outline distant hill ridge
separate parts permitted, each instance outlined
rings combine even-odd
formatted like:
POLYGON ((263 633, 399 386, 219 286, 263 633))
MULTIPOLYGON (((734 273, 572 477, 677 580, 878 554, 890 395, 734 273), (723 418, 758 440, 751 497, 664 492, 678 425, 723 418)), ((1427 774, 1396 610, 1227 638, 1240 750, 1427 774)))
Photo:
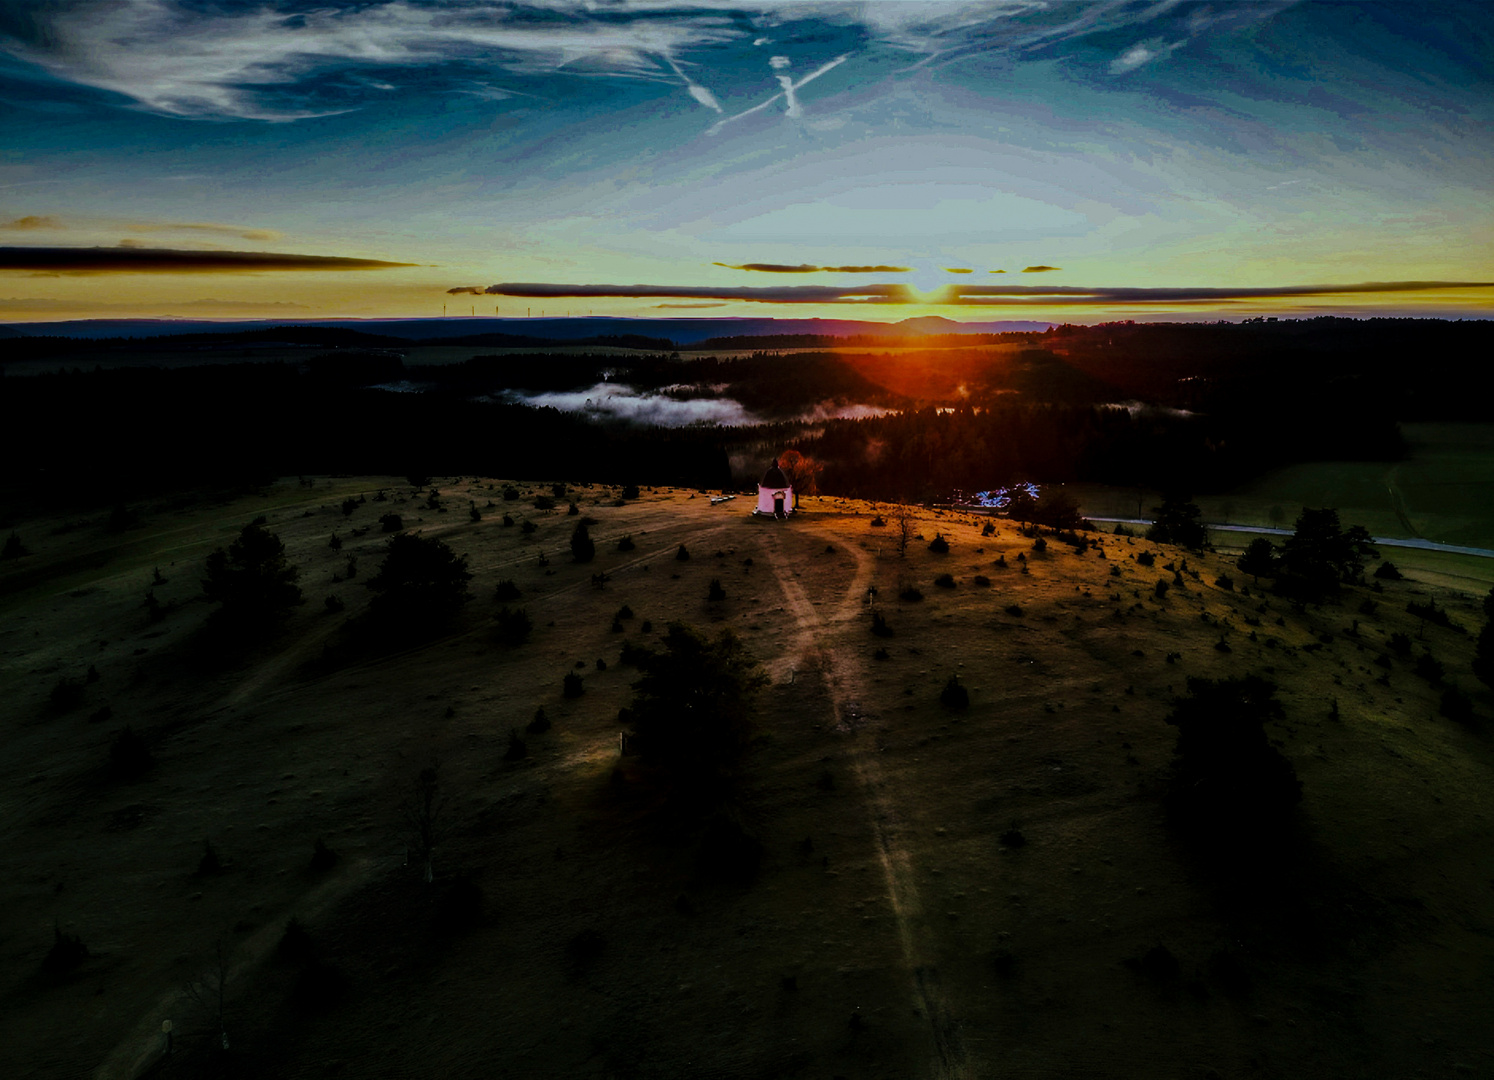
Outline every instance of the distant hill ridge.
POLYGON ((816 344, 843 337, 891 338, 928 334, 980 334, 1046 331, 1052 322, 1018 321, 963 323, 935 316, 907 320, 894 324, 852 320, 746 318, 684 319, 640 319, 609 317, 530 319, 457 316, 425 319, 241 320, 110 319, 0 324, 0 336, 45 337, 98 340, 186 337, 221 341, 224 335, 279 343, 386 345, 423 343, 524 347, 547 344, 607 344, 647 348, 699 347, 708 342, 770 336, 813 338, 816 344))

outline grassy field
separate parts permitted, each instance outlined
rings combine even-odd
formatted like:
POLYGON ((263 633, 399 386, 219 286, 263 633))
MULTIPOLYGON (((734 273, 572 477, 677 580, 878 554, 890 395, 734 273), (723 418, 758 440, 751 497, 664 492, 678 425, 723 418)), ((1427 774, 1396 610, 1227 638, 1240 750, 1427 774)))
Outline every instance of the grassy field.
POLYGON ((28 557, 0 564, 0 972, 0 1072, 17 1076, 530 1077, 1396 1077, 1494 1074, 1494 803, 1491 695, 1467 673, 1481 597, 1451 576, 1348 591, 1337 605, 1298 607, 1252 589, 1224 555, 1197 556, 1117 536, 1080 555, 1052 540, 1042 553, 1005 523, 983 538, 983 518, 920 510, 906 557, 899 556, 895 507, 819 498, 788 524, 752 520, 742 499, 712 508, 704 494, 656 488, 619 507, 616 490, 574 489, 598 544, 595 564, 570 563, 566 512, 502 500, 498 480, 442 478, 439 514, 400 479, 294 479, 230 501, 184 498, 143 507, 134 528, 109 533, 105 515, 21 522, 28 557), (618 659, 623 642, 656 642, 669 619, 737 632, 770 676, 729 816, 763 845, 760 871, 748 882, 706 872, 712 824, 670 812, 619 751, 617 714, 638 674, 618 659), (1280 852, 1286 871, 1244 899, 1180 847, 1161 812, 1176 732, 1163 721, 1188 677, 1248 674, 1274 679, 1286 713, 1269 731, 1304 783, 1299 837, 1280 852), (421 646, 373 652, 352 633, 386 542, 376 516, 389 510, 468 556, 475 596, 451 634, 421 646), (258 514, 285 541, 307 599, 273 642, 228 658, 203 656, 203 559, 258 514), (412 783, 437 762, 446 824, 429 886, 405 862, 412 783), (1478 712, 1467 726, 1437 715, 1439 693, 1387 647, 1398 631, 1441 660, 1478 712), (497 642, 493 593, 499 580, 515 581, 536 628, 526 645, 497 642), (133 782, 109 776, 109 747, 125 724, 145 737, 157 765, 133 782), (224 945, 226 1056, 208 1011, 182 989, 218 971, 217 943, 224 945), (79 937, 91 955, 65 973, 43 971, 55 928, 79 937), (443 917, 463 880, 481 888, 482 918, 457 932, 443 917), (541 706, 554 724, 508 761, 509 739, 541 706), (1432 597, 1455 627, 1422 625, 1405 604, 1432 597), (307 929, 318 961, 281 945, 292 917, 307 929), (939 692, 953 674, 970 690, 968 710, 942 708, 939 692), (87 678, 80 704, 49 702, 61 677, 87 678), (340 857, 330 869, 310 866, 317 838, 340 857), (178 1054, 162 1059, 162 1020, 174 1022, 178 1054), (218 873, 198 873, 206 839, 222 859, 218 873), (889 639, 869 633, 873 607, 894 629, 889 639), (166 613, 152 622, 142 604, 151 587, 166 613), (561 695, 566 673, 583 676, 583 696, 561 695), (505 508, 536 532, 501 525, 505 508))
MULTIPOLYGON (((1426 539, 1448 544, 1494 549, 1494 426, 1474 424, 1407 424, 1402 427, 1411 452, 1408 460, 1397 462, 1313 462, 1281 468, 1233 492, 1196 498, 1205 521, 1291 529, 1302 507, 1336 507, 1344 524, 1362 524, 1375 536, 1426 539)), ((1117 517, 1145 517, 1160 501, 1160 492, 1075 484, 1067 488, 1089 515, 1117 517)))

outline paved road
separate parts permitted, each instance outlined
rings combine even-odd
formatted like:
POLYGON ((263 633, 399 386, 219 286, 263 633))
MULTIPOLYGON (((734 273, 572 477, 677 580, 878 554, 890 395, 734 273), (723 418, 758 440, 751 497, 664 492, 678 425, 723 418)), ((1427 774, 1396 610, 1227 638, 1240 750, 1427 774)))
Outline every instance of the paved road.
MULTIPOLYGON (((1488 557, 1494 557, 1494 550, 1446 544, 1422 539, 1388 538, 1372 537, 1373 543, 1380 546, 1418 549, 1488 557)), ((1294 535, 1292 530, 1268 527, 1205 523, 1205 527, 1212 531, 1220 531, 1287 536, 1294 535)), ((1149 526, 1154 522, 1150 519, 1132 519, 1089 516, 1088 521, 1149 526)))

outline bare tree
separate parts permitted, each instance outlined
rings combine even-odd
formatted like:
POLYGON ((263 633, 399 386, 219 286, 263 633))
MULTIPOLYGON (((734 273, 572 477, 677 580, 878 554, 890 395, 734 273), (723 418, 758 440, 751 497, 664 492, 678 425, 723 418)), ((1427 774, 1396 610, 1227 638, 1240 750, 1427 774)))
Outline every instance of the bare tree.
POLYGON ((908 546, 915 534, 916 526, 916 520, 909 512, 908 506, 900 506, 896 521, 898 528, 897 550, 900 558, 905 557, 908 546))
POLYGON ((225 1010, 226 986, 230 979, 228 953, 222 937, 215 941, 213 953, 207 965, 198 977, 183 987, 183 993, 208 1015, 218 1032, 222 1050, 229 1050, 229 1039, 226 1031, 225 1010))
POLYGON ((439 786, 438 766, 432 764, 421 770, 416 779, 411 796, 406 808, 405 822, 410 832, 411 845, 406 856, 424 864, 423 878, 427 884, 433 882, 433 861, 434 849, 442 834, 441 817, 447 802, 439 786))

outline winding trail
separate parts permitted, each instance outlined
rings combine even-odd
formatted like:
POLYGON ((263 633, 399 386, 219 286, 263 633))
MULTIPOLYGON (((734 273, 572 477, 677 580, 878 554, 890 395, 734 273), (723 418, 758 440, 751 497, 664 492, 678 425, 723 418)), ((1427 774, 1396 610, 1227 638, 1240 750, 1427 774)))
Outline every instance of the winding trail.
POLYGON ((975 1075, 941 984, 933 944, 915 876, 913 855, 900 832, 901 819, 890 795, 875 750, 856 737, 867 717, 851 694, 857 678, 851 651, 838 645, 836 637, 865 618, 865 595, 875 576, 875 557, 864 549, 846 544, 844 536, 821 530, 800 519, 794 523, 795 532, 819 534, 856 557, 857 570, 843 597, 827 613, 817 609, 795 577, 776 530, 762 541, 795 622, 796 633, 790 662, 803 658, 818 667, 831 701, 835 731, 845 739, 846 755, 863 791, 889 900, 892 908, 915 1007, 929 1022, 932 1047, 930 1076, 939 1080, 958 1080, 975 1075))

